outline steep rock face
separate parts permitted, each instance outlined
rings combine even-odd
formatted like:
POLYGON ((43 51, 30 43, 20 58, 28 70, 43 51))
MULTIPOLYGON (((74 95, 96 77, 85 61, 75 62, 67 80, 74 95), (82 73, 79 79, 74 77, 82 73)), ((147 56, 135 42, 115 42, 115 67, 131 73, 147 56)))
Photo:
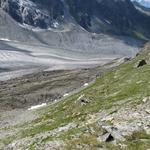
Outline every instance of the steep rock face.
POLYGON ((52 28, 59 29, 66 23, 70 23, 69 20, 73 20, 76 25, 79 25, 88 31, 92 32, 101 33, 101 32, 110 34, 133 35, 144 36, 149 37, 150 29, 150 17, 136 9, 133 4, 130 0, 72 0, 43 0, 45 1, 37 0, 1 0, 1 4, 2 9, 6 11, 10 16, 18 22, 23 25, 28 25, 44 29, 52 28), (67 16, 66 14, 67 11, 67 16))
POLYGON ((145 15, 141 14, 138 10, 137 11, 130 0, 94 0, 90 1, 88 0, 84 0, 84 4, 82 0, 66 0, 68 3, 70 7, 70 11, 79 24, 85 28, 90 31, 95 31, 93 30, 100 31, 107 31, 109 30, 113 32, 124 33, 130 33, 131 31, 135 31, 140 29, 143 28, 147 30, 149 30, 150 22, 150 18, 149 18, 145 15))
POLYGON ((58 21, 62 21, 63 19, 63 6, 60 0, 46 0, 42 1, 38 0, 2 0, 1 3, 1 7, 13 17, 14 19, 22 24, 25 24, 37 27, 43 28, 47 28, 51 26, 55 27, 59 24, 55 22, 58 21))
MULTIPOLYGON (((3 39, 8 39, 16 41, 20 40, 19 41, 25 42, 27 41, 28 43, 33 42, 37 43, 38 42, 40 41, 36 39, 38 38, 34 35, 34 33, 33 32, 21 27, 22 26, 19 26, 17 22, 12 19, 12 17, 11 17, 5 12, 0 8, 0 40, 3 39)), ((0 45, 1 47, 1 43, 0 45)))

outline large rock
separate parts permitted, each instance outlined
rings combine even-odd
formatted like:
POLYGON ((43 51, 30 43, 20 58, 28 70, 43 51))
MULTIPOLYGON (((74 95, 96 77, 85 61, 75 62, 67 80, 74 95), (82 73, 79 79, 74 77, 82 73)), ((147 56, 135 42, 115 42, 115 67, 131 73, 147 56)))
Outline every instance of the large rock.
POLYGON ((98 141, 103 142, 111 142, 115 140, 113 136, 109 133, 108 133, 104 134, 104 135, 97 138, 98 141))
POLYGON ((137 66, 137 68, 141 67, 147 64, 146 60, 142 59, 144 60, 140 60, 137 66))

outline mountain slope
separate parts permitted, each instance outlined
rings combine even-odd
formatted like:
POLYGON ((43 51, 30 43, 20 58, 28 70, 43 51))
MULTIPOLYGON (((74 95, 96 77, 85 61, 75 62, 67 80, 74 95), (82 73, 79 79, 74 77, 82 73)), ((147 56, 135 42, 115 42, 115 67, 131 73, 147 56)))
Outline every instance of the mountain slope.
POLYGON ((116 0, 118 1, 112 0, 107 0, 95 1, 97 0, 92 1, 86 0, 83 4, 82 0, 78 0, 76 1, 72 0, 68 0, 68 2, 70 6, 70 10, 72 14, 75 18, 79 24, 88 30, 93 30, 96 23, 98 28, 95 30, 101 30, 121 33, 122 34, 128 34, 137 30, 141 31, 139 29, 140 27, 142 31, 142 28, 147 29, 147 31, 149 31, 150 19, 136 10, 130 0, 120 1, 122 0, 116 0))
POLYGON ((0 8, 0 21, 1 19, 0 24, 0 38, 5 39, 13 40, 15 41, 19 41, 17 40, 24 42, 29 42, 30 44, 30 40, 31 41, 36 43, 37 41, 39 42, 32 32, 27 30, 28 29, 24 29, 18 25, 16 21, 15 21, 5 12, 0 8))
POLYGON ((141 13, 136 9, 134 7, 130 0, 121 1, 123 0, 103 0, 99 1, 95 0, 92 1, 86 0, 84 2, 81 0, 56 0, 46 1, 42 2, 38 0, 24 0, 26 1, 18 0, 6 0, 8 1, 1 0, 1 7, 20 24, 33 26, 46 29, 51 28, 59 30, 63 30, 67 24, 76 22, 78 24, 88 31, 98 33, 102 32, 112 34, 110 33, 120 34, 135 35, 137 32, 144 35, 148 38, 150 31, 149 27, 150 25, 150 17, 147 16, 141 13))
MULTIPOLYGON (((24 124, 18 124, 14 126, 2 127, 0 128, 1 134, 1 141, 0 147, 6 149, 45 149, 49 148, 54 149, 95 149, 100 148, 108 150, 117 150, 121 149, 130 150, 147 150, 150 146, 150 134, 149 129, 150 119, 149 110, 150 106, 149 73, 150 46, 148 44, 139 55, 132 60, 125 63, 96 79, 95 83, 77 93, 72 95, 65 99, 52 104, 39 110, 27 112, 33 115, 37 115, 35 120, 33 120, 24 124), (145 60, 148 64, 138 66, 141 60, 145 60)), ((9 117, 1 115, 2 120, 9 117)))
POLYGON ((36 0, 24 0, 26 1, 20 0, 12 0, 4 1, 2 0, 1 3, 1 7, 13 17, 14 19, 22 24, 25 24, 35 26, 42 28, 47 28, 52 25, 53 21, 58 19, 61 20, 61 16, 63 16, 63 8, 62 4, 60 0, 51 1, 47 1, 49 0, 43 2, 36 0))

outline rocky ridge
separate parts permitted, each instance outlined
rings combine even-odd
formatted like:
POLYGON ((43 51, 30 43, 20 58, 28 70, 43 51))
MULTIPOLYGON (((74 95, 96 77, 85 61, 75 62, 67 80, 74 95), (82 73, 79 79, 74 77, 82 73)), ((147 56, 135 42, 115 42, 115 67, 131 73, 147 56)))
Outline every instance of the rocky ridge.
POLYGON ((83 4, 83 0, 51 0, 49 1, 47 0, 41 3, 41 1, 37 0, 24 0, 26 1, 18 0, 1 0, 1 8, 7 12, 12 18, 24 26, 29 26, 38 27, 43 29, 54 28, 52 29, 63 30, 66 25, 74 23, 76 27, 79 25, 86 30, 92 32, 101 33, 101 32, 105 33, 114 34, 137 35, 135 34, 140 33, 148 37, 150 22, 150 18, 142 13, 136 9, 130 0, 124 0, 126 1, 118 0, 100 0, 102 1, 94 0, 93 1, 85 0, 83 4))

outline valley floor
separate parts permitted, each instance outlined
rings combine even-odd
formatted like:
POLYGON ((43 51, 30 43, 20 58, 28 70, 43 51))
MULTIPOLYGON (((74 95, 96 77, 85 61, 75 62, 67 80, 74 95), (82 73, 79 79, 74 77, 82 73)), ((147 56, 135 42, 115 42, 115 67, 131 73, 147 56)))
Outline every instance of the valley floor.
POLYGON ((50 38, 52 43, 50 44, 43 44, 39 42, 38 44, 32 43, 26 43, 13 40, 5 39, 0 39, 0 81, 8 80, 14 78, 19 77, 23 75, 43 71, 63 70, 85 68, 94 67, 106 64, 111 61, 118 58, 127 57, 134 57, 139 50, 139 47, 144 43, 136 39, 132 39, 128 37, 114 37, 108 36, 101 34, 93 34, 95 35, 84 33, 81 34, 77 32, 78 33, 66 33, 60 37, 61 36, 50 38), (63 37, 64 42, 58 42, 61 41, 61 37, 63 37), (60 40, 55 40, 58 38, 60 40))

